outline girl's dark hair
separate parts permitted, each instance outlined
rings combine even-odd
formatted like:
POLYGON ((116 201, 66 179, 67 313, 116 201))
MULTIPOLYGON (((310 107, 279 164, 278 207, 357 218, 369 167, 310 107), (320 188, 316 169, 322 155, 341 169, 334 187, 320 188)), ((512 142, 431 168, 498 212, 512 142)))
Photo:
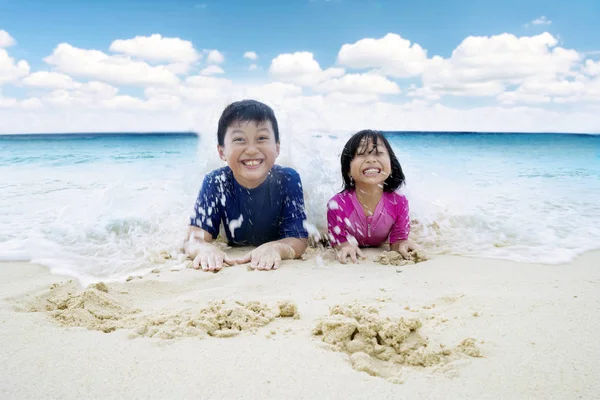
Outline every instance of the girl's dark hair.
POLYGON ((341 171, 344 183, 344 190, 354 189, 354 183, 350 178, 350 166, 351 162, 363 144, 364 148, 359 154, 363 154, 368 151, 366 143, 369 139, 375 149, 379 141, 384 144, 390 157, 391 165, 391 174, 385 181, 382 189, 386 192, 393 192, 405 183, 405 177, 400 164, 389 142, 381 132, 374 130, 362 130, 353 135, 347 142, 344 147, 341 157, 341 171))

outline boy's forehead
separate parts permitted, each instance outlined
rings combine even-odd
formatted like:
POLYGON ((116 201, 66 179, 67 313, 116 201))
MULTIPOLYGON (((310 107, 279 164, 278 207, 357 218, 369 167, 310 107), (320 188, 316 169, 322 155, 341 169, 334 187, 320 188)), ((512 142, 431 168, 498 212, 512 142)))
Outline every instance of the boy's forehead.
POLYGON ((233 122, 228 126, 228 131, 236 129, 237 130, 245 130, 243 131, 249 130, 268 129, 269 131, 273 131, 272 125, 270 120, 262 121, 257 121, 253 120, 245 121, 237 120, 233 122))

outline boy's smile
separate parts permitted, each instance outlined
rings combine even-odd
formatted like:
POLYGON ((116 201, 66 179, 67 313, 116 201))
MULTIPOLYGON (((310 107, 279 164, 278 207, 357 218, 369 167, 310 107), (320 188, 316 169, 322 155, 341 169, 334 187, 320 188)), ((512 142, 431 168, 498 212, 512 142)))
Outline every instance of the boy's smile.
POLYGON ((239 184, 247 188, 251 189, 256 187, 263 183, 274 164, 276 159, 279 154, 279 143, 276 142, 271 121, 260 122, 252 121, 234 123, 228 127, 224 139, 224 146, 218 146, 219 155, 222 159, 227 162, 239 184))

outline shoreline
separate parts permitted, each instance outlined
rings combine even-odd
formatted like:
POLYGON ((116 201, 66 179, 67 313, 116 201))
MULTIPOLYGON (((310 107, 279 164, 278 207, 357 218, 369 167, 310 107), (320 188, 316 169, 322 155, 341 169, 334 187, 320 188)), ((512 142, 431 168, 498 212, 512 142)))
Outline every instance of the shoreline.
MULTIPOLYGON (((600 250, 583 254, 570 264, 548 265, 441 255, 428 261, 402 267, 386 266, 367 260, 357 265, 344 265, 326 260, 323 266, 301 261, 286 261, 278 271, 249 271, 243 266, 229 267, 216 274, 191 269, 167 270, 125 282, 108 282, 106 295, 120 307, 136 309, 151 317, 165 316, 164 311, 195 312, 213 301, 241 302, 258 301, 270 306, 286 300, 296 304, 300 318, 275 318, 266 325, 243 331, 234 337, 188 336, 165 339, 158 337, 132 337, 133 329, 117 329, 109 333, 78 326, 62 326, 45 311, 24 312, 54 288, 67 288, 69 278, 51 275, 48 268, 26 262, 0 262, 0 314, 3 364, 0 370, 6 378, 0 385, 0 391, 6 398, 29 398, 43 396, 49 398, 113 398, 118 397, 149 398, 182 397, 233 398, 313 398, 328 392, 333 397, 359 398, 412 396, 418 398, 557 398, 600 398, 600 386, 593 377, 600 375, 600 347, 595 338, 600 325, 600 250), (381 317, 420 319, 420 334, 432 343, 454 346, 467 337, 474 338, 483 358, 462 356, 446 364, 429 367, 402 366, 402 384, 353 369, 349 354, 333 350, 313 333, 316 325, 327 316, 332 306, 355 304, 378 308, 381 317)), ((369 259, 379 252, 368 249, 369 259)), ((83 290, 74 286, 67 291, 83 290)))
MULTIPOLYGON (((20 263, 36 265, 47 269, 50 275, 63 278, 76 280, 84 287, 97 282, 123 283, 130 279, 141 277, 151 276, 154 269, 181 270, 191 267, 192 260, 184 257, 183 253, 165 252, 156 254, 154 262, 151 266, 131 271, 123 274, 103 277, 88 275, 82 275, 78 276, 70 273, 60 267, 48 266, 35 260, 0 260, 0 265, 11 263, 20 263)), ((456 258, 494 262, 502 262, 526 265, 553 266, 566 266, 576 262, 581 258, 592 257, 596 254, 600 256, 600 249, 592 249, 581 252, 569 261, 561 261, 552 263, 536 261, 520 261, 489 257, 483 257, 472 255, 435 254, 431 256, 425 251, 426 257, 431 257, 428 261, 440 258, 456 258)), ((302 265, 307 264, 313 267, 335 264, 339 262, 333 259, 333 248, 310 245, 301 259, 285 260, 283 266, 289 263, 302 265)), ((384 246, 377 248, 370 248, 366 250, 369 255, 367 260, 363 260, 361 265, 373 264, 379 266, 383 265, 373 258, 387 251, 384 246)), ((241 256, 253 248, 249 247, 230 247, 222 242, 215 242, 225 248, 228 253, 234 257, 241 256)), ((348 260, 348 265, 352 262, 348 260)), ((222 268, 232 268, 226 266, 222 268)))

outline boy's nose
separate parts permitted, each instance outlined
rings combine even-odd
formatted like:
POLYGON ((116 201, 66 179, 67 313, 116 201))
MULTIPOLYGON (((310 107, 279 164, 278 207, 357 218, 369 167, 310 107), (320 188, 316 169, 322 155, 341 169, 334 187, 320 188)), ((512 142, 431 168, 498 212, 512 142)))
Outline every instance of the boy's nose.
POLYGON ((254 154, 258 153, 258 149, 252 144, 246 148, 245 153, 250 154, 254 154))

